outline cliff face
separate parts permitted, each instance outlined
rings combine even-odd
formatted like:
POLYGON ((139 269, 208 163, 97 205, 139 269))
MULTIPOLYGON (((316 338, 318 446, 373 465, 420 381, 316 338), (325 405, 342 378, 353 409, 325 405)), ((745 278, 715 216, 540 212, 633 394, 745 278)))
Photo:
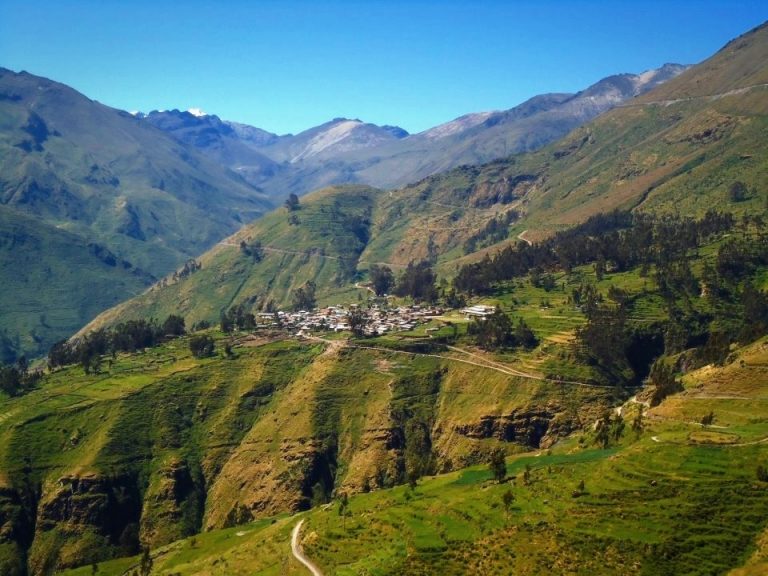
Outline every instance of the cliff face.
POLYGON ((281 342, 235 349, 234 359, 193 360, 180 342, 141 354, 116 358, 108 374, 83 376, 79 367, 51 375, 40 390, 20 399, 0 426, 0 472, 6 480, 0 491, 0 572, 12 575, 36 575, 138 552, 141 546, 156 547, 203 530, 237 524, 282 512, 301 510, 328 501, 337 491, 356 492, 391 486, 418 477, 486 460, 491 449, 500 446, 511 452, 548 445, 609 403, 605 394, 577 392, 567 406, 557 386, 435 357, 346 348, 340 344, 281 342))
POLYGON ((12 576, 22 576, 26 571, 25 561, 27 556, 25 552, 31 540, 34 528, 29 509, 25 506, 21 496, 15 489, 0 485, 0 574, 12 576))
POLYGON ((44 485, 37 508, 34 539, 29 550, 28 565, 31 574, 47 574, 51 571, 80 565, 103 559, 138 552, 138 533, 141 516, 141 497, 136 478, 129 475, 109 476, 93 473, 78 475, 67 475, 44 485))

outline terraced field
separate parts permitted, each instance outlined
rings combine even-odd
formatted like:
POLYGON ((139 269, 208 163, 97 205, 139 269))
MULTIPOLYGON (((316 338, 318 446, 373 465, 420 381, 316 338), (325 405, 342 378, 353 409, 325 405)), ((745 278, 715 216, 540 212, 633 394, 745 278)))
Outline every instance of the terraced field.
MULTIPOLYGON (((768 393, 768 379, 763 378, 768 352, 766 338, 741 351, 722 369, 705 368, 688 375, 685 392, 670 398, 646 414, 642 431, 626 430, 621 439, 605 449, 594 447, 590 431, 544 450, 508 458, 506 483, 496 484, 485 465, 422 479, 415 488, 404 486, 351 496, 345 514, 337 501, 294 517, 279 516, 242 527, 205 533, 154 551, 157 574, 215 574, 220 569, 232 574, 304 574, 304 569, 290 556, 289 533, 300 517, 305 519, 302 531, 303 550, 328 574, 464 574, 468 572, 488 574, 710 574, 757 575, 765 572, 768 484, 756 480, 756 466, 768 463, 765 447, 755 443, 768 437, 768 404, 759 401, 768 393), (717 425, 725 427, 740 440, 729 445, 695 435, 702 429, 689 420, 703 408, 715 411, 717 425), (514 497, 507 509, 503 496, 508 491, 514 497), (739 403, 729 397, 737 395, 749 399, 739 403)), ((130 561, 100 563, 97 574, 123 574, 130 561)), ((639 404, 625 406, 625 417, 631 421, 639 404)), ((73 576, 90 574, 90 567, 67 573, 73 576)))

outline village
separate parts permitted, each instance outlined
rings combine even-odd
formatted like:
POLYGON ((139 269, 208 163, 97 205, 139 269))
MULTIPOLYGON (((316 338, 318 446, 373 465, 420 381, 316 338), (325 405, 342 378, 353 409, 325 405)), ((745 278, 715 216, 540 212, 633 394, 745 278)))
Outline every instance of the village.
MULTIPOLYGON (((290 312, 282 311, 271 313, 259 313, 256 318, 260 326, 281 327, 290 331, 297 337, 307 337, 314 331, 325 331, 340 332, 353 330, 350 320, 354 313, 361 319, 362 333, 367 336, 375 336, 393 332, 405 332, 443 316, 446 310, 441 307, 415 304, 406 306, 390 307, 374 304, 369 307, 353 304, 349 306, 330 306, 309 311, 303 310, 290 312)), ((490 306, 476 305, 465 308, 460 311, 467 318, 474 317, 481 318, 492 314, 496 308, 490 306)), ((431 328, 435 331, 439 328, 431 328)))

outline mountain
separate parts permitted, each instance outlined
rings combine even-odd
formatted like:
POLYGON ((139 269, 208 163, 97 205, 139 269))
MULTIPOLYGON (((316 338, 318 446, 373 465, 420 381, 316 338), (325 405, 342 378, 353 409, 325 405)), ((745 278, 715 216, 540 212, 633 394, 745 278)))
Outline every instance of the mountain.
POLYGON ((624 74, 608 77, 576 94, 547 94, 534 97, 510 110, 469 115, 412 136, 399 145, 393 145, 369 155, 359 152, 343 158, 347 161, 367 163, 358 174, 360 181, 383 187, 402 186, 438 172, 442 172, 464 164, 480 164, 521 152, 536 150, 560 138, 575 128, 619 104, 650 90, 683 72, 688 67, 675 64, 667 64, 660 68, 636 75, 624 74))
MULTIPOLYGON (((541 239, 598 213, 618 208, 699 215, 716 206, 738 214, 763 212, 766 197, 759 187, 765 172, 766 145, 763 137, 768 121, 768 100, 762 80, 767 72, 768 30, 763 26, 734 41, 710 59, 686 71, 640 97, 611 110, 541 150, 496 161, 478 167, 464 166, 392 191, 366 191, 365 233, 349 244, 332 242, 333 222, 361 216, 353 211, 346 212, 350 188, 340 187, 304 197, 293 225, 285 208, 239 231, 236 236, 202 257, 208 276, 196 275, 167 288, 159 287, 104 314, 90 328, 128 318, 168 314, 178 309, 195 320, 216 321, 219 310, 241 302, 288 305, 293 291, 309 279, 315 281, 321 302, 331 302, 349 293, 353 279, 364 277, 371 263, 386 263, 397 271, 412 261, 432 260, 441 274, 451 278, 460 266, 515 242, 523 232, 527 240, 541 239), (259 241, 265 248, 264 259, 255 263, 237 251, 240 240, 259 241), (738 181, 748 193, 737 203, 729 198, 730 187, 738 181), (302 234, 302 242, 291 247, 291 234, 302 234), (218 281, 214 292, 206 278, 232 279, 218 281), (667 99, 667 95, 687 94, 686 98, 667 99)), ((634 88, 634 80, 619 76, 580 100, 613 90, 634 88)), ((558 97, 539 101, 539 108, 560 109, 558 97)))
MULTIPOLYGON (((708 345, 677 351, 665 360, 681 373, 680 388, 655 403, 656 384, 644 388, 595 383, 593 364, 574 344, 575 330, 590 325, 588 306, 574 306, 573 295, 589 284, 602 293, 624 297, 641 359, 648 349, 660 354, 667 343, 665 309, 667 300, 640 267, 599 277, 593 261, 566 272, 553 271, 553 288, 537 286, 533 277, 519 277, 486 300, 534 327, 538 344, 494 352, 481 349, 464 314, 454 309, 406 330, 364 339, 317 330, 305 338, 272 325, 225 334, 214 328, 103 357, 101 368, 84 374, 82 363, 56 368, 23 395, 0 399, 0 566, 2 574, 41 575, 80 566, 77 576, 94 571, 117 576, 135 568, 141 548, 149 548, 157 571, 191 574, 291 573, 282 566, 296 521, 305 518, 305 550, 328 571, 379 567, 380 573, 464 573, 469 563, 504 573, 511 564, 531 573, 587 566, 593 574, 614 574, 630 565, 634 574, 694 573, 703 564, 711 574, 746 565, 759 574, 764 562, 768 476, 765 472, 768 336, 727 346, 716 363, 698 356, 708 345), (193 355, 194 343, 210 337, 214 353, 193 355), (488 461, 502 456, 503 479, 489 473, 488 461), (404 554, 404 537, 412 540, 412 551, 404 554)), ((757 243, 757 232, 733 226, 690 253, 690 266, 697 273, 733 238, 757 243)), ((695 290, 678 301, 697 314, 714 308, 705 291, 695 290)), ((747 274, 749 280, 765 278, 765 261, 747 274)), ((741 309, 723 311, 731 320, 742 318, 741 309)), ((762 329, 768 331, 768 313, 762 311, 762 329)), ((364 213, 365 202, 350 207, 364 213)))
POLYGON ((230 168, 254 186, 259 186, 275 177, 282 169, 280 163, 264 155, 259 149, 280 140, 278 136, 263 130, 242 124, 223 121, 216 116, 202 113, 194 114, 189 111, 170 110, 172 111, 153 111, 145 115, 136 115, 152 125, 169 134, 182 143, 200 151, 219 164, 230 168))
POLYGON ((622 74, 606 78, 576 94, 548 94, 537 96, 509 110, 469 114, 417 134, 409 134, 400 127, 380 126, 356 120, 338 118, 295 135, 278 136, 261 130, 221 120, 216 116, 177 111, 153 112, 145 116, 146 120, 236 171, 278 200, 290 193, 303 194, 318 188, 336 184, 358 183, 387 188, 397 187, 464 164, 479 164, 520 152, 537 149, 563 136, 576 127, 624 101, 634 98, 680 74, 687 66, 666 64, 660 68, 636 75, 622 74))
POLYGON ((321 161, 331 161, 349 151, 375 149, 384 144, 401 140, 409 135, 406 131, 398 127, 369 124, 356 119, 337 118, 331 121, 293 136, 283 138, 270 145, 268 153, 277 160, 285 161, 292 164, 306 160, 321 161))
POLYGON ((0 206, 3 211, 3 236, 11 241, 20 234, 25 240, 23 258, 16 262, 13 249, 3 253, 7 263, 0 272, 0 285, 17 285, 21 268, 31 277, 50 279, 31 292, 9 296, 24 299, 24 307, 0 316, 11 340, 20 339, 22 352, 34 353, 45 350, 55 339, 66 336, 98 311, 96 302, 105 305, 140 289, 148 280, 165 274, 272 207, 266 197, 235 173, 186 146, 142 120, 100 104, 63 85, 31 74, 0 69, 0 206), (131 279, 115 277, 114 290, 104 283, 99 263, 81 267, 82 254, 74 246, 86 251, 88 245, 99 245, 99 254, 111 254, 131 271, 131 279), (81 268, 79 281, 74 276, 64 283, 89 303, 77 313, 61 315, 59 323, 53 310, 73 307, 71 302, 62 303, 58 275, 50 273, 51 267, 81 268), (74 248, 71 252, 55 250, 57 261, 52 263, 53 253, 41 248, 50 245, 58 232, 62 244, 74 248), (41 236, 36 238, 36 227, 28 218, 37 219, 41 236), (24 231, 12 226, 16 220, 24 231))

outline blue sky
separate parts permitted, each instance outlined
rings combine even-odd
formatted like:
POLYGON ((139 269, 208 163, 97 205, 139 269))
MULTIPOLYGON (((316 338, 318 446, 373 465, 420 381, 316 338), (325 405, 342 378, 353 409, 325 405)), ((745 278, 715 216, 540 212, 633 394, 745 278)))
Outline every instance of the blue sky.
POLYGON ((280 133, 295 132, 343 115, 381 124, 397 124, 414 133, 468 112, 509 108, 538 93, 576 91, 614 72, 640 72, 667 62, 696 63, 711 55, 730 39, 768 20, 768 4, 765 0, 547 1, 315 1, 198 0, 70 1, 1 0, 0 5, 0 66, 30 72, 66 83, 102 103, 128 110, 142 110, 197 107, 226 119, 240 121, 280 133))

